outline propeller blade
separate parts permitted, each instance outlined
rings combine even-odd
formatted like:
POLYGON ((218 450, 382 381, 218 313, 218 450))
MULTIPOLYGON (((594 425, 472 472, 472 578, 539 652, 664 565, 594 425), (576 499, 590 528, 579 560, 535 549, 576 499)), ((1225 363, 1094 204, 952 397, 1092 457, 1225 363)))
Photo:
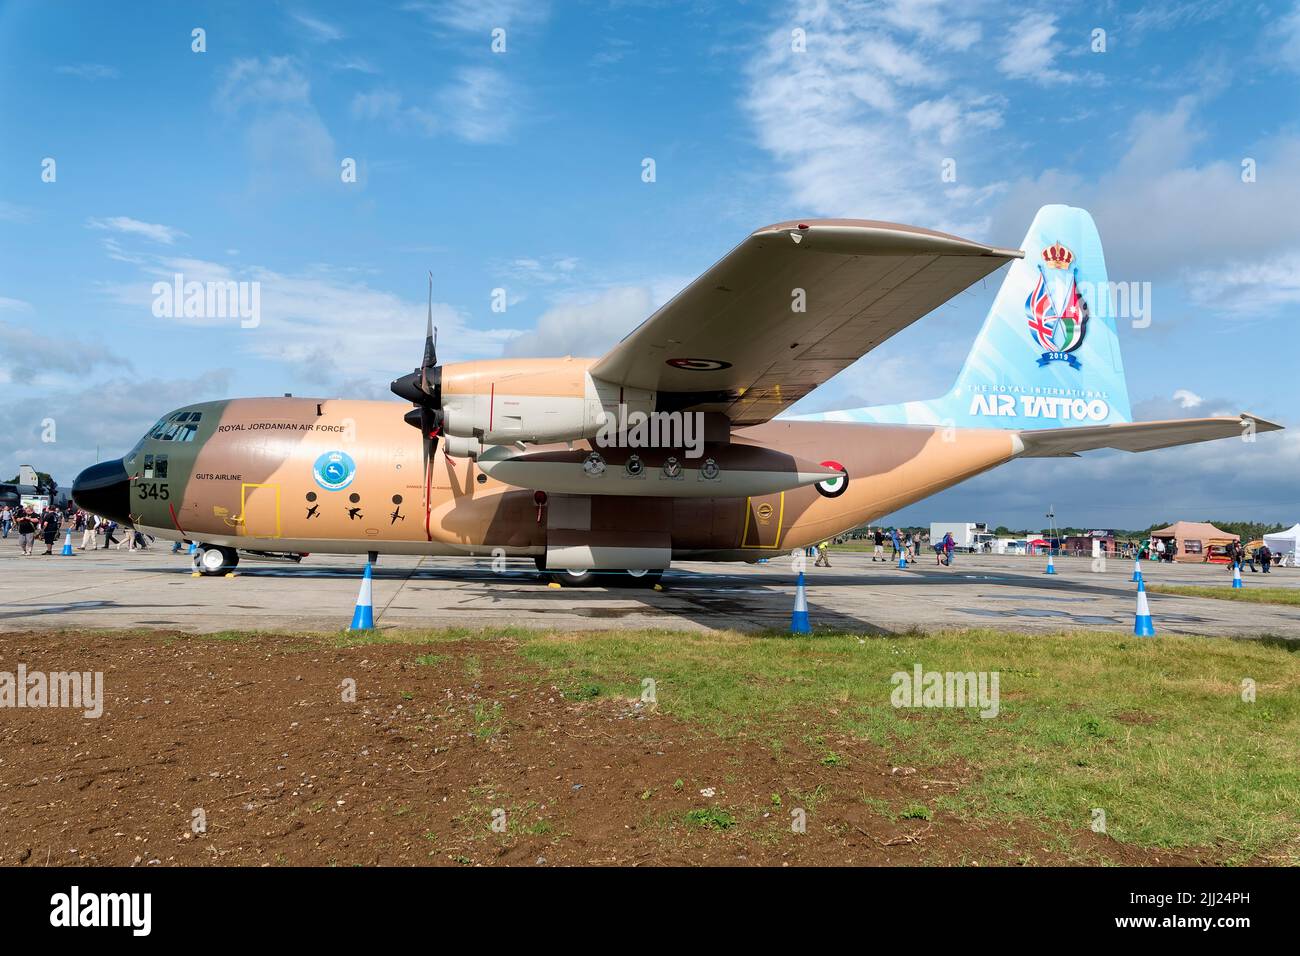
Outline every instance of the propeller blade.
POLYGON ((436 333, 432 320, 432 291, 433 277, 430 271, 428 289, 428 304, 425 347, 421 369, 421 386, 427 394, 429 390, 428 383, 428 371, 437 364, 436 349, 436 333))

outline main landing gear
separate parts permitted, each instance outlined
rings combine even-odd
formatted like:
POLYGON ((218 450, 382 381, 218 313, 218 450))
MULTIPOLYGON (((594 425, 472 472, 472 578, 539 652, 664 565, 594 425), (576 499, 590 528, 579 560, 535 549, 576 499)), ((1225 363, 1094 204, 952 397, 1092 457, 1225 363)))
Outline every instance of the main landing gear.
POLYGON ((547 570, 544 558, 536 557, 535 562, 542 577, 565 587, 596 587, 651 588, 658 584, 663 574, 662 569, 565 569, 547 570))
POLYGON ((207 576, 215 576, 222 575, 232 572, 239 562, 239 556, 236 550, 228 547, 211 545, 200 545, 193 556, 193 570, 207 576))

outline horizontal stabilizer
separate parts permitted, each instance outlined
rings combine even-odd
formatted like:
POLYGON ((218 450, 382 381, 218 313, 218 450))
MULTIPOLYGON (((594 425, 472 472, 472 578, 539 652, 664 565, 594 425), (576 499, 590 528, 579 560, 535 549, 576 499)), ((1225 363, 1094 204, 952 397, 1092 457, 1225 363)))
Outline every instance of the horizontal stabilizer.
POLYGON ((1138 452, 1226 438, 1252 436, 1257 433, 1280 430, 1281 425, 1244 413, 1237 417, 1203 418, 1020 431, 1019 437, 1025 448, 1019 457, 1065 457, 1079 452, 1107 448, 1138 452))

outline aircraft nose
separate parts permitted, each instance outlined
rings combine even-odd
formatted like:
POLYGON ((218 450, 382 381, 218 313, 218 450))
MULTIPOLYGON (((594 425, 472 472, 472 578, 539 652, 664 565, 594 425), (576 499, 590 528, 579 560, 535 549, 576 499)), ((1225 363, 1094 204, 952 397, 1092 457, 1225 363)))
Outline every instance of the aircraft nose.
POLYGON ((121 524, 130 524, 130 483, 121 458, 95 464, 82 471, 73 482, 72 497, 77 506, 84 510, 116 521, 121 524))

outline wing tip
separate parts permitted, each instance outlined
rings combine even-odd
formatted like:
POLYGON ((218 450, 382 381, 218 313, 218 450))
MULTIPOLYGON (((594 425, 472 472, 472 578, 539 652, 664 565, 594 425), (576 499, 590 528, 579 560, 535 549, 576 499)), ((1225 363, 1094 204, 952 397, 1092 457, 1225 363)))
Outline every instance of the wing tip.
POLYGON ((1241 421, 1250 421, 1254 423, 1256 432, 1264 431, 1266 432, 1270 431, 1285 430, 1285 426, 1279 423, 1274 422, 1248 412, 1240 412, 1237 417, 1241 421))

